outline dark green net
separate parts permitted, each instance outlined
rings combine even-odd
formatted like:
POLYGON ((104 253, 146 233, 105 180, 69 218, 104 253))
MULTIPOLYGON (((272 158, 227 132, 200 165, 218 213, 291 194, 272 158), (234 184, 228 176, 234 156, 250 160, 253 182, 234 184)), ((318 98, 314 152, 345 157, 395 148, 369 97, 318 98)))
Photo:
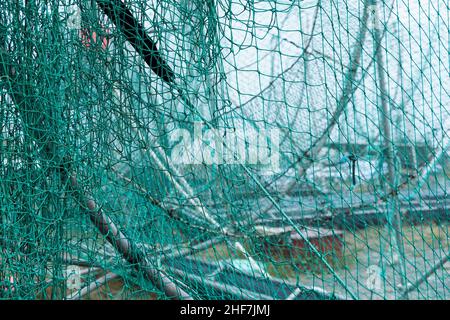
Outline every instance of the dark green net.
POLYGON ((450 76, 449 40, 450 10, 448 1, 345 0, 2 0, 0 10, 0 298, 11 299, 383 299, 449 299, 449 198, 450 76))

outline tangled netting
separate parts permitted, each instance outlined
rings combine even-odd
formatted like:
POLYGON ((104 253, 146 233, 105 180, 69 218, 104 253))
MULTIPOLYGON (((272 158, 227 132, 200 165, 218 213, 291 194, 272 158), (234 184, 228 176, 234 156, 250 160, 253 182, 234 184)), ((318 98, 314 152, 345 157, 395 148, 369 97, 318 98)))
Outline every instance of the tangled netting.
POLYGON ((449 207, 450 68, 449 47, 450 8, 447 0, 46 0, 1 0, 0 5, 0 298, 14 299, 448 299, 450 295, 449 258, 449 207))

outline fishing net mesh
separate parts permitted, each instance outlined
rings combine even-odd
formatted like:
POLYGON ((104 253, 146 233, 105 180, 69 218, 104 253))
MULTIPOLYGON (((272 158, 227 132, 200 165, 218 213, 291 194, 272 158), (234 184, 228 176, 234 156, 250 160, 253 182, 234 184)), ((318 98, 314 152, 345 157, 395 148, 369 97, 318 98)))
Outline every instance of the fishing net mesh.
POLYGON ((440 299, 449 299, 449 156, 450 117, 449 2, 444 0, 422 1, 251 0, 5 0, 0 2, 0 298, 17 299, 440 299))

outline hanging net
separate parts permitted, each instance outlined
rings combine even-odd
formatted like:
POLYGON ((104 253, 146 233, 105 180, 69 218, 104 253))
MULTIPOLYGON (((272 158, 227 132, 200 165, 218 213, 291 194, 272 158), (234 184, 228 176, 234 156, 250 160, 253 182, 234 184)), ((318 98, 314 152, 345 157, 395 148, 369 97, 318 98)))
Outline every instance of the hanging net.
POLYGON ((449 259, 450 161, 450 68, 449 47, 450 9, 448 1, 342 0, 2 0, 0 10, 0 299, 448 299, 450 295, 449 259))

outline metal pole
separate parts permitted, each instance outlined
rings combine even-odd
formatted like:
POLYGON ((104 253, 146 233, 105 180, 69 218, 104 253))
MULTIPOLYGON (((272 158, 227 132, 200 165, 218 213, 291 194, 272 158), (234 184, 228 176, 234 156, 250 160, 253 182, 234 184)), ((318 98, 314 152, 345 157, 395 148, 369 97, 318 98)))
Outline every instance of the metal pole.
POLYGON ((127 261, 143 272, 148 280, 150 280, 156 287, 164 292, 169 297, 178 299, 187 300, 193 299, 190 295, 176 285, 162 270, 158 270, 138 248, 121 232, 113 221, 99 208, 94 200, 88 198, 81 192, 75 175, 70 176, 70 182, 76 197, 80 202, 81 207, 86 210, 89 215, 90 219, 100 232, 116 249, 122 256, 127 261))
MULTIPOLYGON (((370 0, 370 4, 373 17, 373 34, 375 45, 376 60, 379 88, 379 96, 382 110, 378 109, 381 120, 381 134, 383 141, 384 153, 388 169, 386 178, 389 189, 394 191, 388 199, 387 208, 388 206, 387 221, 390 233, 391 231, 390 223, 395 233, 395 245, 398 251, 401 265, 401 282, 405 288, 407 283, 406 274, 406 266, 401 232, 402 224, 398 202, 397 192, 395 191, 396 185, 396 176, 397 174, 395 166, 393 145, 394 143, 392 136, 389 116, 390 112, 388 104, 388 95, 385 75, 386 71, 383 54, 381 46, 381 34, 379 28, 380 27, 377 12, 377 0, 370 0), (394 219, 392 220, 392 214, 394 219)), ((405 298, 408 298, 406 294, 405 298)))
POLYGON ((224 239, 220 237, 216 238, 214 238, 198 244, 191 247, 180 250, 164 256, 164 260, 169 258, 173 259, 178 258, 184 256, 188 256, 196 252, 204 250, 214 245, 224 241, 224 239))
POLYGON ((106 283, 119 277, 120 276, 111 272, 93 281, 92 282, 81 289, 67 296, 65 300, 81 300, 84 296, 105 285, 106 283))
POLYGON ((187 278, 193 282, 195 282, 203 287, 209 287, 215 290, 232 296, 241 300, 250 300, 254 299, 261 300, 275 300, 274 297, 264 294, 237 287, 233 285, 223 283, 206 279, 203 277, 189 273, 185 273, 185 272, 175 268, 169 267, 169 269, 172 273, 176 274, 181 277, 187 278))

